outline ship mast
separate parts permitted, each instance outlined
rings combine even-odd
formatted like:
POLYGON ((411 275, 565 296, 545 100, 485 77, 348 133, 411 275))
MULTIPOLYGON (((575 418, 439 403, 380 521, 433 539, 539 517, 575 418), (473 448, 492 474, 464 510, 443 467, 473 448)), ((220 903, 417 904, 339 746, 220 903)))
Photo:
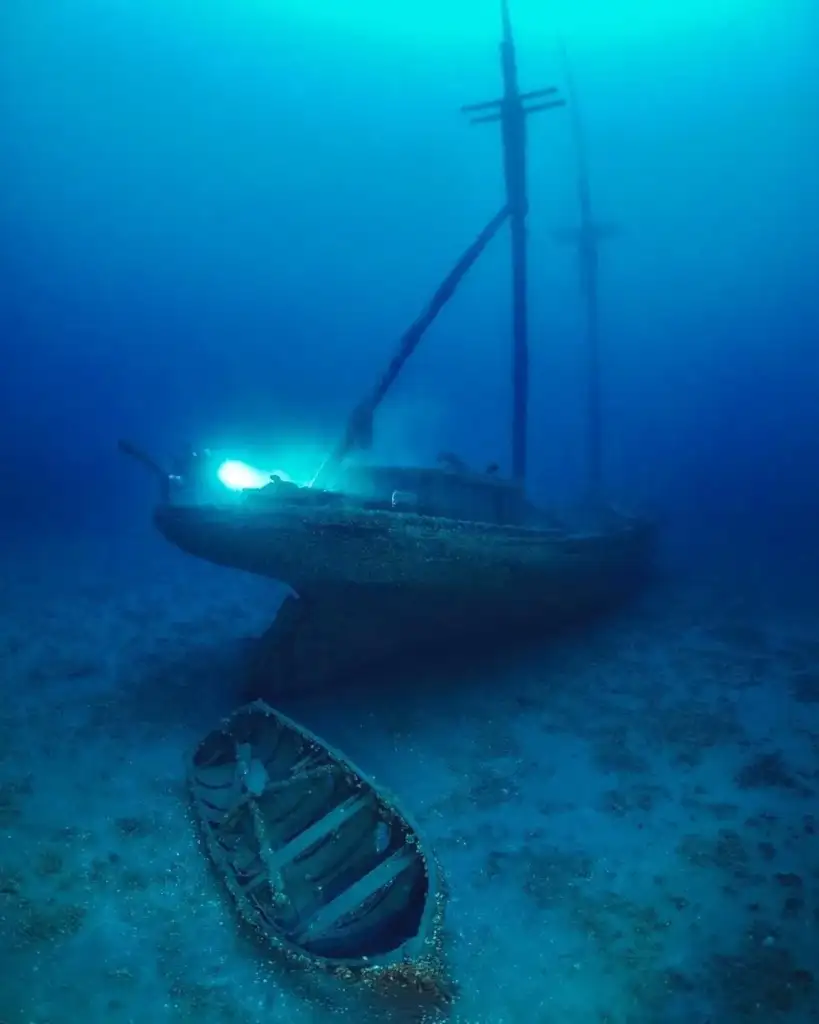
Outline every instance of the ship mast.
POLYGON ((403 334, 392 358, 374 386, 350 413, 345 431, 313 479, 312 485, 323 485, 352 450, 369 448, 372 440, 374 414, 426 332, 452 297, 463 279, 505 222, 510 221, 512 254, 512 324, 513 346, 512 372, 513 396, 512 434, 512 476, 522 487, 526 477, 529 373, 528 344, 526 224, 528 205, 526 173, 526 117, 533 113, 565 105, 565 101, 556 97, 557 87, 552 87, 521 93, 518 84, 517 64, 508 0, 501 0, 502 36, 500 51, 504 93, 501 98, 468 105, 461 108, 473 124, 501 122, 506 202, 463 253, 423 311, 403 334))
POLYGON ((586 423, 587 498, 592 505, 602 502, 603 486, 603 459, 602 374, 599 327, 599 250, 601 242, 617 233, 617 229, 612 225, 598 223, 593 216, 586 140, 583 122, 577 99, 573 74, 565 47, 561 46, 564 80, 569 106, 570 121, 576 160, 576 181, 579 215, 579 226, 565 233, 568 241, 576 247, 580 286, 584 307, 587 362, 586 423))
POLYGON ((527 146, 526 119, 530 114, 564 105, 565 101, 556 97, 556 86, 521 93, 519 88, 516 51, 512 29, 508 0, 501 0, 502 36, 500 51, 503 86, 502 98, 464 106, 462 111, 471 115, 471 124, 500 122, 502 136, 504 173, 510 221, 512 276, 512 477, 522 485, 525 481, 527 465, 529 374, 527 270, 527 230, 528 198, 526 168, 527 146))

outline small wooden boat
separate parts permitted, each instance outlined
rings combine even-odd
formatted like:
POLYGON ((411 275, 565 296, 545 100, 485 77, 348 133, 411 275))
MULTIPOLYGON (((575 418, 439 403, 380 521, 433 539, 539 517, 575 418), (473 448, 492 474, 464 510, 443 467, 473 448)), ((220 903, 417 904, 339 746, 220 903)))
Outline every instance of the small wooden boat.
POLYGON ((190 760, 188 775, 191 798, 210 857, 234 899, 239 913, 266 946, 309 966, 320 966, 344 976, 379 973, 406 975, 414 969, 425 979, 438 961, 443 902, 435 860, 416 827, 398 805, 343 756, 302 727, 260 701, 241 707, 199 743, 190 760))

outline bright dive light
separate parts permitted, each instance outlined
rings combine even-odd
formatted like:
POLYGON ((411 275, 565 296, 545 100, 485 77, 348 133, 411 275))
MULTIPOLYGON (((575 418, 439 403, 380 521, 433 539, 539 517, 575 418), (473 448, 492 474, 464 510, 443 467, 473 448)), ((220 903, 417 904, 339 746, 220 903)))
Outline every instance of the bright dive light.
POLYGON ((229 460, 222 463, 217 470, 218 479, 225 487, 231 490, 260 489, 270 483, 270 475, 263 472, 243 462, 236 460, 229 460))

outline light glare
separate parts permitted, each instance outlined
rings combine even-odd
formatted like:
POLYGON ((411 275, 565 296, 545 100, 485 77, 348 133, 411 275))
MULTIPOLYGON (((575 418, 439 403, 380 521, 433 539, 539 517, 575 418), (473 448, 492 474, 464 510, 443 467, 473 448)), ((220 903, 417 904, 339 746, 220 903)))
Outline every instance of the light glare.
POLYGON ((260 489, 270 483, 270 475, 263 472, 239 460, 227 460, 220 465, 217 471, 218 480, 227 488, 233 490, 260 489))

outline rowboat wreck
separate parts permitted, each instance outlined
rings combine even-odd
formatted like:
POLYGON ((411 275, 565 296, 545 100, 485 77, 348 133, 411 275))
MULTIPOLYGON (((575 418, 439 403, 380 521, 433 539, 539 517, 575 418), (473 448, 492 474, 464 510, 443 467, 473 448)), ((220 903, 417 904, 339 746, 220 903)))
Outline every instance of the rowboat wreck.
POLYGON ((259 700, 239 708, 199 742, 188 764, 188 789, 207 853, 234 900, 238 914, 272 956, 284 957, 293 965, 363 982, 375 989, 404 988, 435 1003, 446 1003, 451 996, 441 942, 444 896, 435 857, 406 811, 343 755, 303 727, 259 700))
POLYGON ((613 509, 605 499, 602 477, 603 438, 598 334, 597 243, 602 234, 591 219, 586 169, 577 116, 572 122, 576 134, 581 224, 570 233, 577 247, 589 352, 587 429, 588 487, 579 504, 581 515, 561 515, 536 505, 527 494, 528 349, 526 128, 529 115, 567 105, 555 87, 520 92, 508 2, 502 0, 503 36, 500 48, 504 92, 500 98, 463 107, 472 123, 500 123, 506 191, 504 203, 454 265, 421 314, 407 330, 375 387, 357 404, 340 439, 309 483, 301 486, 275 475, 240 474, 229 491, 217 482, 220 467, 206 451, 191 453, 170 472, 130 443, 120 441, 120 450, 146 464, 159 480, 160 498, 154 514, 155 527, 177 548, 214 563, 283 581, 293 589, 260 642, 254 659, 255 695, 270 697, 286 692, 348 685, 373 669, 391 667, 377 676, 383 685, 411 657, 473 657, 476 646, 516 644, 623 602, 647 581, 653 567, 656 527, 650 518, 613 509), (372 444, 376 412, 428 329, 491 241, 508 224, 511 241, 512 295, 512 447, 508 476, 495 466, 476 473, 451 456, 432 466, 371 466, 357 456, 372 444))

